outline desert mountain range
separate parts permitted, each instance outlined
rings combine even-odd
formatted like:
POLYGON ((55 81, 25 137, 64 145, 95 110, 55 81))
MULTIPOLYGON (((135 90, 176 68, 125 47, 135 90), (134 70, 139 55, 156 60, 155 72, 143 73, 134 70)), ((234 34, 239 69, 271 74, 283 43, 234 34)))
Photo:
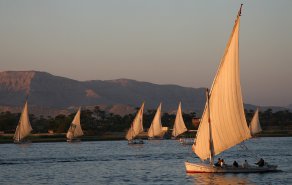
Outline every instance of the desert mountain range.
MULTIPOLYGON (((140 106, 143 101, 145 101, 145 109, 155 109, 161 101, 162 103, 162 111, 167 112, 174 112, 177 108, 179 101, 182 101, 182 107, 184 112, 194 112, 202 113, 205 102, 205 88, 191 88, 174 85, 160 85, 146 82, 142 82, 128 79, 108 80, 103 81, 99 80, 83 81, 79 81, 63 77, 53 75, 46 72, 32 71, 6 71, 0 73, 0 112, 8 110, 14 112, 19 112, 24 103, 27 96, 30 108, 30 112, 39 115, 55 115, 59 113, 63 113, 74 112, 80 106, 88 108, 92 108, 97 105, 106 111, 118 114, 127 114, 135 111, 135 108, 140 106)), ((254 105, 244 105, 249 109, 255 109, 254 105)))

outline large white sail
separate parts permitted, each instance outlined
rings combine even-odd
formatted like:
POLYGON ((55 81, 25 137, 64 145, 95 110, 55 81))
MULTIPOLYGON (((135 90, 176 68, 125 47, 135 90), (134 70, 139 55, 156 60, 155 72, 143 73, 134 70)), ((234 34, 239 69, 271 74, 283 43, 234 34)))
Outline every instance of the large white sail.
POLYGON ((255 112, 253 117, 250 123, 249 127, 251 135, 253 136, 258 133, 262 131, 262 130, 259 119, 259 112, 258 107, 256 111, 257 112, 255 112))
POLYGON ((131 140, 135 138, 136 136, 142 132, 143 132, 143 116, 144 106, 144 102, 136 115, 135 119, 134 120, 132 123, 130 128, 127 133, 126 138, 127 140, 131 140))
POLYGON ((18 142, 22 140, 24 138, 29 135, 32 130, 32 128, 29 120, 28 109, 27 100, 22 111, 20 119, 14 136, 14 140, 18 142))
POLYGON ((203 160, 220 153, 233 146, 251 137, 246 121, 243 104, 240 81, 239 62, 239 37, 240 13, 239 13, 227 46, 211 88, 209 96, 209 103, 210 107, 206 104, 205 108, 197 134, 195 143, 193 147, 194 152, 203 160), (211 128, 209 128, 209 120, 210 122, 211 128))
POLYGON ((161 121, 161 102, 159 106, 160 107, 158 107, 155 115, 150 127, 148 131, 148 137, 158 137, 162 136, 163 133, 161 121))
POLYGON ((187 131, 187 129, 184 122, 182 115, 181 104, 181 103, 180 101, 178 108, 174 124, 172 134, 172 136, 176 137, 181 134, 187 131))
POLYGON ((81 127, 80 120, 81 109, 80 107, 74 118, 66 135, 68 139, 72 139, 76 137, 80 137, 80 136, 84 135, 81 127))

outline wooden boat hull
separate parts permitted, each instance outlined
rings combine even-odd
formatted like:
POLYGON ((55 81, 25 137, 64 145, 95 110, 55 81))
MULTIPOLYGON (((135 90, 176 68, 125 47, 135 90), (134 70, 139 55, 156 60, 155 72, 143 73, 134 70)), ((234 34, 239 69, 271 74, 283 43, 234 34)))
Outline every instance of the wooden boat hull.
POLYGON ((28 144, 32 142, 29 140, 22 140, 18 141, 14 140, 14 144, 28 144))
POLYGON ((134 139, 136 140, 128 140, 128 144, 130 145, 139 144, 144 144, 144 141, 139 139, 134 139))
POLYGON ((74 143, 81 142, 81 140, 79 139, 67 139, 67 142, 70 143, 74 143))
POLYGON ((149 137, 148 140, 164 140, 164 138, 160 137, 149 137))
POLYGON ((193 138, 180 138, 179 141, 181 144, 186 145, 193 145, 194 144, 194 140, 196 139, 193 138))
POLYGON ((207 164, 199 163, 195 163, 185 162, 186 172, 189 173, 257 173, 270 172, 274 172, 278 171, 277 168, 277 166, 273 165, 266 165, 262 167, 254 166, 250 166, 246 168, 239 166, 240 167, 226 166, 222 168, 221 167, 217 167, 207 164))

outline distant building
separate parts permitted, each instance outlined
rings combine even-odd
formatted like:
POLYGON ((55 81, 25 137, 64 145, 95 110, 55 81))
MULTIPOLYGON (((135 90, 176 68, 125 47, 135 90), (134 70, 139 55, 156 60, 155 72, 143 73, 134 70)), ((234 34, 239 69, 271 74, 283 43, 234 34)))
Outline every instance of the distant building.
POLYGON ((194 128, 198 128, 198 127, 200 123, 200 119, 198 118, 192 118, 192 124, 196 127, 194 128))
POLYGON ((54 131, 52 130, 48 130, 49 135, 50 134, 54 134, 54 131))
POLYGON ((162 127, 162 129, 165 133, 166 132, 170 129, 167 127, 162 127))

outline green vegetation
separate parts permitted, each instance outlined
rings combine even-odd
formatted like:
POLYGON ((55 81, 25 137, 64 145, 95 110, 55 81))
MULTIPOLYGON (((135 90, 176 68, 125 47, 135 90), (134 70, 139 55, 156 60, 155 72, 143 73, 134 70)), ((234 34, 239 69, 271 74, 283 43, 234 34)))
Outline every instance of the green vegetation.
MULTIPOLYGON (((105 138, 115 139, 124 137, 122 136, 130 126, 135 116, 135 113, 123 116, 117 115, 103 111, 97 105, 94 110, 82 110, 81 115, 81 124, 85 134, 90 141, 90 136, 98 136, 111 133, 117 133, 118 137, 112 135, 105 138)), ((274 112, 270 109, 259 113, 260 120, 263 130, 262 136, 277 135, 292 135, 292 113, 287 110, 283 111, 274 112)), ((47 133, 51 129, 56 135, 52 135, 49 137, 64 138, 64 135, 57 135, 63 133, 65 133, 74 117, 74 113, 66 116, 61 114, 55 117, 42 117, 44 116, 37 117, 31 114, 30 117, 31 124, 33 128, 33 134, 47 133)), ((6 134, 14 134, 20 115, 20 113, 1 112, 0 115, 0 136, 3 132, 6 134)), ((164 113, 162 117, 162 122, 164 127, 172 128, 175 118, 175 114, 164 113)), ((149 110, 144 112, 144 129, 149 128, 156 110, 149 110)), ((186 125, 189 130, 197 129, 197 125, 192 124, 192 119, 197 115, 194 112, 189 114, 183 114, 186 125)), ((246 111, 247 122, 250 121, 254 113, 252 110, 246 111)), ((0 139, 9 139, 5 136, 1 136, 0 139)), ((48 137, 48 135, 40 136, 37 138, 48 137)))
MULTIPOLYGON (((81 115, 81 124, 85 135, 98 135, 102 133, 109 132, 125 132, 130 126, 134 118, 136 113, 130 114, 123 116, 117 115, 103 111, 97 105, 94 110, 82 110, 81 115)), ((37 117, 31 114, 29 115, 34 134, 41 133, 48 133, 49 130, 51 130, 55 133, 65 133, 69 127, 74 117, 75 113, 66 116, 61 114, 54 117, 42 117, 44 116, 37 117)), ((0 131, 4 131, 4 133, 14 133, 20 116, 20 113, 1 112, 0 115, 0 131)), ((162 120, 163 126, 172 128, 174 123, 175 115, 173 114, 163 113, 162 120)), ((154 116, 156 110, 149 110, 144 113, 144 128, 149 128, 152 120, 154 116)), ((190 129, 196 129, 192 124, 192 119, 195 115, 195 112, 190 114, 183 114, 187 127, 190 129)))

